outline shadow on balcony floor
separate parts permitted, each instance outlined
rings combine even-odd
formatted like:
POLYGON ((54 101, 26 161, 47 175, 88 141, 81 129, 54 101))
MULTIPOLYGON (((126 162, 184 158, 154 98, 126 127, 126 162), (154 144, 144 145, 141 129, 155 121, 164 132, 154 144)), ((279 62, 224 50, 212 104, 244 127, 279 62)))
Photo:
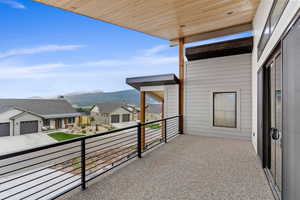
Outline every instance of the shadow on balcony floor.
POLYGON ((244 200, 273 200, 272 194, 264 174, 250 142, 246 141, 215 138, 196 136, 182 135, 144 156, 144 158, 136 161, 116 171, 112 174, 97 180, 97 182, 91 185, 84 191, 75 191, 64 197, 64 199, 80 200, 150 200, 244 200))

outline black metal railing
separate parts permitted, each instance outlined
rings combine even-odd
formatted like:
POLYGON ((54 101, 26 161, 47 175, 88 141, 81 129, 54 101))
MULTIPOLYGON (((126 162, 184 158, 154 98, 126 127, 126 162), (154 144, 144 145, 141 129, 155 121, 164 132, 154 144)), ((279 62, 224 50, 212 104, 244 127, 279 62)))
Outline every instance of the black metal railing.
POLYGON ((88 182, 105 173, 137 157, 142 158, 143 153, 161 144, 166 143, 180 133, 179 126, 179 116, 175 116, 170 118, 144 123, 139 123, 133 126, 78 138, 35 148, 3 155, 0 156, 0 199, 54 199, 76 188, 80 187, 85 190, 88 182))
POLYGON ((173 118, 168 118, 166 119, 149 122, 145 123, 145 151, 149 150, 161 144, 162 143, 167 143, 167 141, 178 134, 179 134, 179 117, 171 117, 173 118))

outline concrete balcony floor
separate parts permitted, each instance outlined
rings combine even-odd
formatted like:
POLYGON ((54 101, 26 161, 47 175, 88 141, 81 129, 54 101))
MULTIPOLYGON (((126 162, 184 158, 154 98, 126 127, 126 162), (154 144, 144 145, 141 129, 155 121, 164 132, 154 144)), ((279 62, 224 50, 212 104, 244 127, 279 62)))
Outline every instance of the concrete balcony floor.
POLYGON ((160 147, 147 154, 141 159, 135 161, 102 178, 98 178, 95 183, 89 185, 85 191, 75 191, 62 198, 64 199, 79 200, 151 200, 238 200, 274 200, 264 173, 250 141, 246 141, 207 137, 186 135, 181 135, 171 141, 167 144, 160 147))

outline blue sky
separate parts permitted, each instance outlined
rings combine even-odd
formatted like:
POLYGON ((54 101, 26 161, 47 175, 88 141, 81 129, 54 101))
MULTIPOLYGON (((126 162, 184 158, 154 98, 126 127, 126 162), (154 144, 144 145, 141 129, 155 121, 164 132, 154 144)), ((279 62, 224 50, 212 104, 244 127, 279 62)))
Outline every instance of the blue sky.
MULTIPOLYGON (((27 0, 0 0, 0 39, 1 43, 0 48, 0 98, 21 98, 35 96, 50 96, 67 93, 99 90, 104 91, 116 91, 131 88, 125 84, 126 77, 170 73, 177 73, 178 69, 177 47, 168 47, 168 41, 155 38, 147 35, 122 28, 99 21, 61 10, 27 0)), ((246 33, 241 35, 221 38, 221 40, 250 35, 246 33)))

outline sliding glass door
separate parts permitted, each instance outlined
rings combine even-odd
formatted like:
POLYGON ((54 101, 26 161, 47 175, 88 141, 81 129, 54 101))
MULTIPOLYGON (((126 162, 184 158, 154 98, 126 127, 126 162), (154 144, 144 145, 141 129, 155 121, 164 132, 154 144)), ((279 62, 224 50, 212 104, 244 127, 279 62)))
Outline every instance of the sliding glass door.
POLYGON ((268 116, 269 121, 267 134, 268 134, 266 138, 270 141, 267 149, 269 156, 269 163, 267 164, 269 172, 270 177, 275 187, 274 187, 279 197, 281 196, 282 184, 282 134, 283 136, 282 127, 282 62, 281 53, 277 52, 270 60, 269 64, 267 65, 268 81, 268 85, 267 89, 268 93, 268 111, 269 118, 268 116))

